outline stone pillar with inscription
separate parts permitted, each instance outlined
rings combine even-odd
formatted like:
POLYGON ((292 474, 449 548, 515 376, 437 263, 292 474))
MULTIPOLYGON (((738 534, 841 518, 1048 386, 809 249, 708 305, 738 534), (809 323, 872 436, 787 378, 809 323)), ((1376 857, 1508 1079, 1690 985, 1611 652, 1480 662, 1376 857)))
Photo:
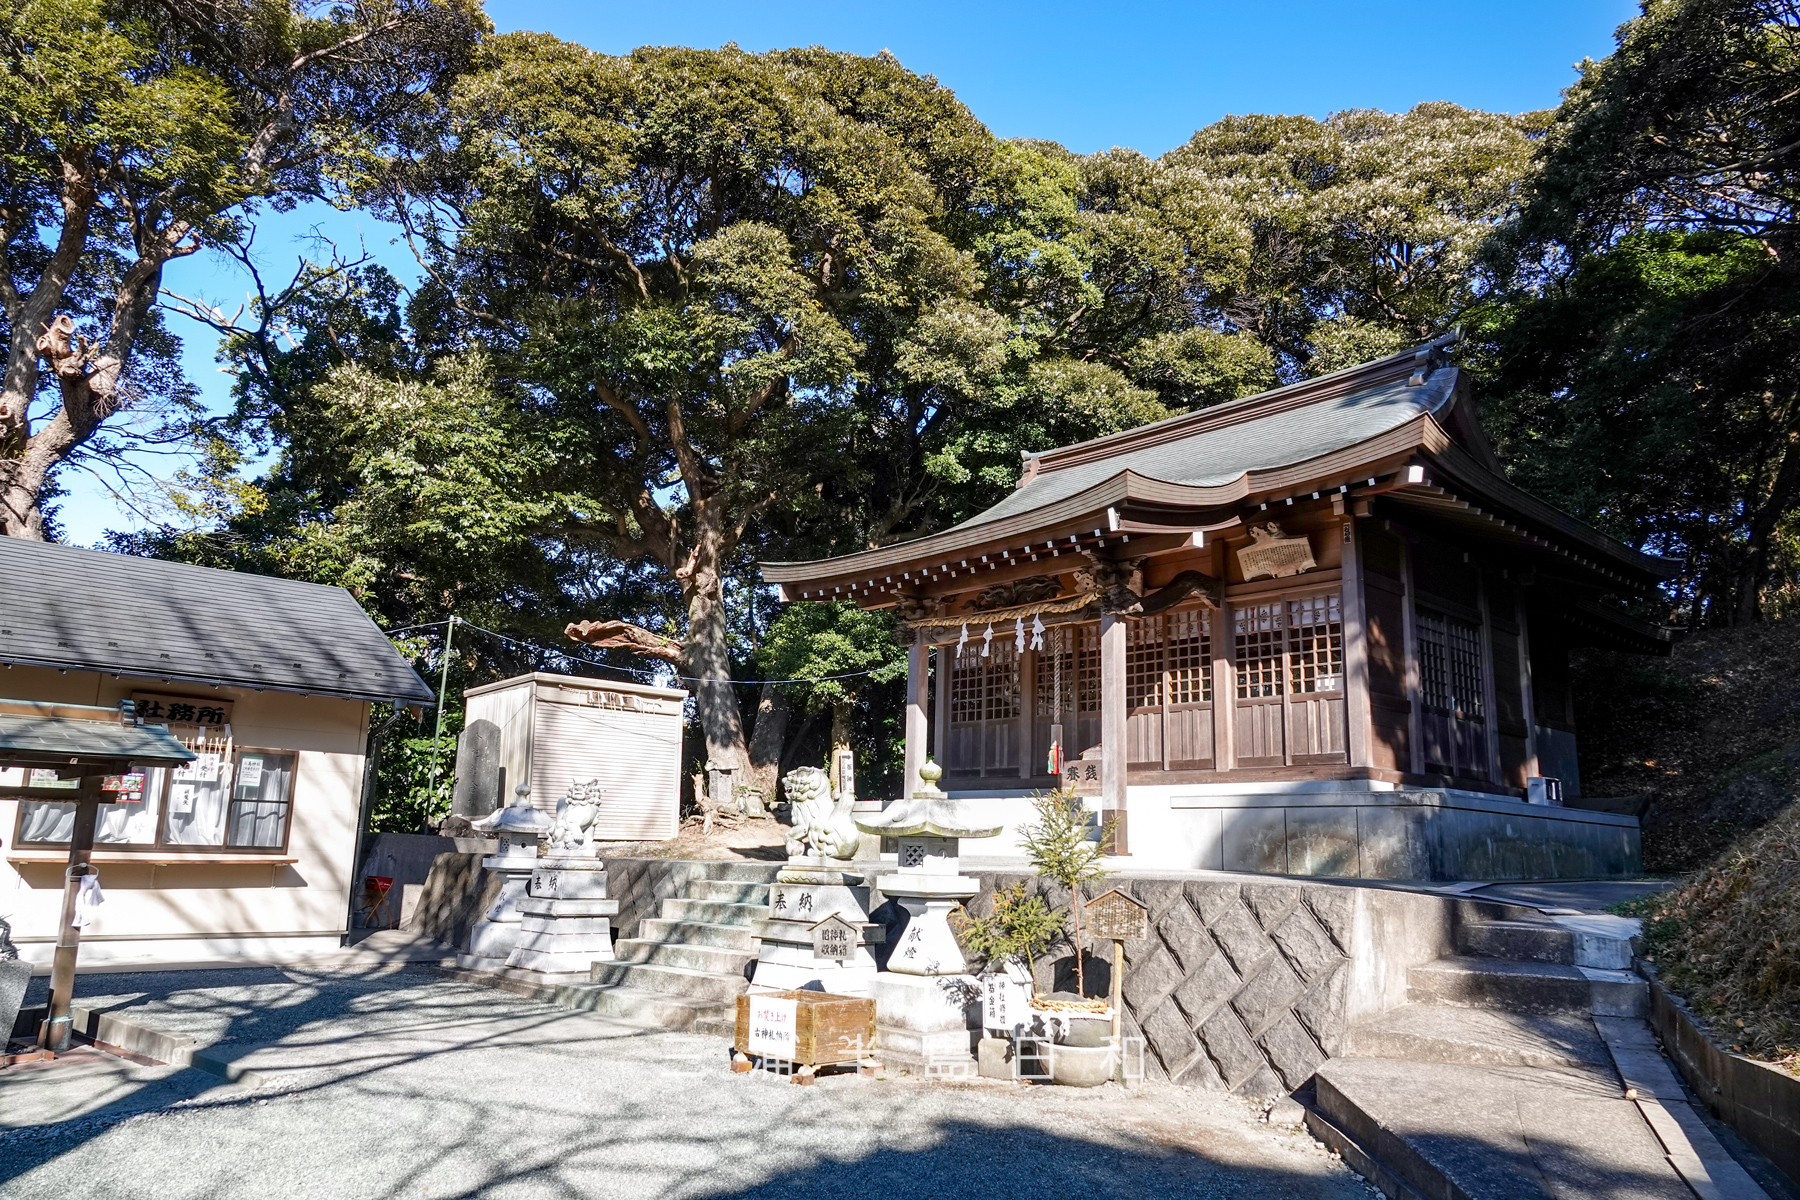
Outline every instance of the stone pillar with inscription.
POLYGON ((970 974, 947 919, 952 911, 980 890, 977 879, 960 875, 960 839, 997 836, 1003 827, 985 822, 968 801, 953 800, 936 787, 943 769, 930 760, 921 765, 922 787, 872 820, 857 822, 862 832, 898 839, 898 870, 875 881, 882 894, 895 900, 907 913, 906 923, 871 991, 877 1006, 877 1042, 881 1059, 887 1064, 935 1074, 965 1074, 974 1072, 973 1042, 979 1031, 981 1004, 980 982, 970 974))

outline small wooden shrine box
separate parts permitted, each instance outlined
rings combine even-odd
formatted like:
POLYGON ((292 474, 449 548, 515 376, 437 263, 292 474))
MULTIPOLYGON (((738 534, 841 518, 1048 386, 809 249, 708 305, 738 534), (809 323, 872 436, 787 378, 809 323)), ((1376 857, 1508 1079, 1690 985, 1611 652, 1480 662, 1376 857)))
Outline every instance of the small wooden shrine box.
POLYGON ((748 1069, 748 1057, 778 1058, 797 1065, 808 1082, 816 1067, 838 1064, 853 1064, 875 1053, 875 1003, 873 998, 845 996, 813 991, 798 990, 737 997, 734 1046, 740 1069, 748 1069), (766 1043, 752 1036, 752 1010, 755 1002, 794 1002, 792 1050, 782 1055, 771 1054, 766 1043))

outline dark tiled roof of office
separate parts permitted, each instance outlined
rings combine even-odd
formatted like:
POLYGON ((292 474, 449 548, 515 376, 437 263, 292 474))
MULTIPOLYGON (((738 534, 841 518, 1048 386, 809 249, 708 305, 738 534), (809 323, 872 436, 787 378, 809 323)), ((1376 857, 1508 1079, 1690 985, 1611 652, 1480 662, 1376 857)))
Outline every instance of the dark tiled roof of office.
POLYGON ((178 682, 216 683, 353 699, 430 703, 434 695, 349 593, 339 588, 0 536, 0 661, 100 671, 178 682))

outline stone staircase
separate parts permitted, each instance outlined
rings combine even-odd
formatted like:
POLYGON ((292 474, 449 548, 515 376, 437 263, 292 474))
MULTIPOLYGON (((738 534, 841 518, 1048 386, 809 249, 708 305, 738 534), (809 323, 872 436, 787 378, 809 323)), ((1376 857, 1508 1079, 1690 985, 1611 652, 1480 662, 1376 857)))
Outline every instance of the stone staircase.
POLYGON ((715 1032, 735 1021, 736 997, 747 989, 746 969, 759 952, 754 924, 767 916, 770 886, 779 868, 779 864, 723 862, 708 865, 710 878, 689 879, 681 896, 662 899, 659 916, 641 919, 635 935, 615 942, 615 960, 593 963, 589 983, 558 987, 555 1002, 626 1023, 648 1027, 715 1032))
POLYGON ((1627 1197, 1686 1200, 1708 1191, 1685 1184, 1680 1147, 1665 1146, 1627 1092, 1609 1046, 1623 1028, 1642 1027, 1649 986, 1631 970, 1630 922, 1614 917, 1544 914, 1535 909, 1475 900, 1456 901, 1454 955, 1409 968, 1407 1004, 1352 1025, 1337 1056, 1317 1069, 1310 1094, 1300 1093, 1310 1131, 1390 1197, 1426 1197, 1437 1200, 1622 1200, 1627 1197))

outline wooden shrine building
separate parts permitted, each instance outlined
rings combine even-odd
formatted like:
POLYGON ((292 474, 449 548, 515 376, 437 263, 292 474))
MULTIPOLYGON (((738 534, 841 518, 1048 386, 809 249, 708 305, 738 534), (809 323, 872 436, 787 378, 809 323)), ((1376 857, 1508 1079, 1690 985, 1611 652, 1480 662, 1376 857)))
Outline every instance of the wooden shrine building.
POLYGON ((1094 440, 1027 456, 1016 491, 963 524, 915 540, 816 562, 763 564, 786 601, 852 600, 866 608, 895 607, 909 655, 905 766, 909 790, 928 752, 942 764, 952 795, 988 798, 1010 826, 1029 818, 1029 794, 1067 781, 1121 821, 1120 849, 1135 865, 1377 878, 1574 878, 1636 873, 1640 864, 1636 817, 1583 808, 1568 676, 1569 650, 1587 644, 1666 653, 1666 632, 1628 615, 1615 600, 1653 591, 1679 564, 1632 550, 1508 484, 1475 416, 1466 375, 1446 359, 1446 338, 1375 362, 1094 440))

